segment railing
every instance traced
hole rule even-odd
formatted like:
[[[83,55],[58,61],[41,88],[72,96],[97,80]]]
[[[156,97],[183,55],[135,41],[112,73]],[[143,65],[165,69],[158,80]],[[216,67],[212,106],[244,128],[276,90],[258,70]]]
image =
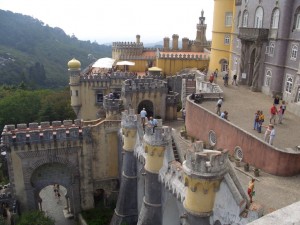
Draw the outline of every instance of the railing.
[[[252,41],[260,41],[267,40],[268,38],[269,29],[259,28],[250,28],[242,27],[238,29],[240,30],[239,31],[238,38],[243,40]]]

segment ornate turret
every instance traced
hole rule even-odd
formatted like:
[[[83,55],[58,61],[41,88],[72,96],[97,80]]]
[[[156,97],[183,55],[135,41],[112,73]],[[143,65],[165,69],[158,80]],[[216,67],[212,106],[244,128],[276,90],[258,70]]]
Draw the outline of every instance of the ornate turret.
[[[135,157],[133,153],[136,142],[137,130],[137,115],[134,114],[134,110],[130,108],[129,113],[127,110],[122,113],[122,119],[121,123],[123,139],[124,140],[123,149],[124,154],[123,159],[121,185],[116,208],[110,225],[118,225],[122,224],[135,225],[137,224],[137,212],[138,214],[137,205],[137,183],[136,166],[136,162]]]
[[[81,65],[80,61],[79,61],[74,58],[68,62],[68,67],[70,83],[69,82],[70,87],[71,97],[71,105],[78,119],[79,117],[80,119],[81,100],[80,91],[80,79]]]
[[[162,224],[161,205],[161,184],[159,183],[158,174],[160,169],[162,168],[165,149],[171,139],[171,132],[170,128],[165,126],[161,127],[161,121],[159,121],[158,128],[157,126],[153,131],[153,127],[145,127],[144,143],[146,158],[145,169],[146,173],[145,184],[145,194],[143,203],[138,222],[137,225],[158,225]]]
[[[178,42],[179,36],[177,34],[173,34],[172,37],[173,41],[172,46],[172,50],[176,51],[179,50],[178,46]]]
[[[227,171],[228,154],[227,150],[222,151],[208,150],[203,150],[203,142],[197,141],[187,152],[186,156],[186,160],[183,164],[183,169],[185,174],[184,179],[185,186],[187,187],[186,192],[186,197],[184,203],[184,208],[188,211],[189,217],[191,221],[195,218],[204,217],[208,218],[212,211],[214,205],[215,195],[219,188],[222,179]]]
[[[164,51],[169,51],[170,49],[170,45],[169,47],[170,43],[170,38],[169,37],[165,37],[163,40],[164,45],[163,48]]]
[[[202,9],[201,13],[201,17],[199,17],[199,23],[197,25],[197,31],[196,38],[194,42],[194,46],[192,46],[192,51],[203,51],[205,46],[206,48],[208,45],[206,38],[206,32],[207,24],[205,24],[205,21],[204,12]]]

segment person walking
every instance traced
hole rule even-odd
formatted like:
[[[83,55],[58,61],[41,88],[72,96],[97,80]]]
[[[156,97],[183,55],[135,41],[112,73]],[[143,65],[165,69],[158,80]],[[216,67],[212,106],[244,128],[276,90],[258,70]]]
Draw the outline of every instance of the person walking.
[[[263,111],[260,111],[259,117],[258,121],[259,119],[258,126],[258,131],[257,129],[258,133],[260,133],[262,132],[262,128],[264,120],[264,116]]]
[[[156,119],[152,117],[150,117],[148,122],[148,126],[153,128],[153,133],[154,133],[156,126],[157,128],[158,123],[157,119]]]
[[[273,145],[274,139],[276,134],[274,126],[272,125],[270,129],[271,129],[271,131],[269,137],[269,144],[272,145]]]
[[[276,122],[276,116],[278,112],[275,104],[274,103],[270,110],[270,115],[271,113],[270,118],[270,124],[271,124],[273,120],[275,126]]]
[[[146,108],[143,108],[140,113],[141,119],[143,126],[145,125],[145,119],[147,115],[147,113],[145,109]]]
[[[248,189],[247,191],[250,201],[251,204],[253,201],[253,196],[255,195],[254,186],[255,179],[252,178],[248,185]]]
[[[228,84],[229,76],[228,71],[226,71],[224,77],[223,78],[224,82],[224,86],[228,86]]]
[[[223,101],[221,97],[219,97],[219,98],[216,105],[217,109],[216,114],[218,114],[220,117],[221,112],[221,108],[223,103]]]
[[[258,130],[259,120],[260,112],[258,109],[257,112],[255,114],[254,120],[254,124],[253,128],[254,130]]]
[[[282,124],[283,114],[283,110],[281,105],[278,111],[278,123],[281,124]]]
[[[238,86],[237,81],[237,75],[235,74],[234,73],[232,81],[232,85],[234,85]]]

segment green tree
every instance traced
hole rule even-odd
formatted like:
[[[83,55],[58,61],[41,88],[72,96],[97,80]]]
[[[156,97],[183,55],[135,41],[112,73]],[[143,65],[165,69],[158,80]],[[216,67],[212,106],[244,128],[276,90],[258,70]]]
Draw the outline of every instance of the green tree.
[[[19,220],[19,222],[17,222],[17,225],[55,225],[55,220],[45,215],[45,213],[41,211],[31,211],[27,212],[24,212],[21,216]]]

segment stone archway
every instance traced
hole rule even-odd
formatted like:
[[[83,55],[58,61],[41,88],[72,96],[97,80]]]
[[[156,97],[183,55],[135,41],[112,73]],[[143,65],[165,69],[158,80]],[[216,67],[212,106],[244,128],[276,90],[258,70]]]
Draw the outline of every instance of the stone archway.
[[[140,102],[138,106],[138,113],[140,113],[140,112],[144,107],[147,112],[147,117],[154,116],[155,116],[154,107],[152,101],[148,100],[144,100]]]

